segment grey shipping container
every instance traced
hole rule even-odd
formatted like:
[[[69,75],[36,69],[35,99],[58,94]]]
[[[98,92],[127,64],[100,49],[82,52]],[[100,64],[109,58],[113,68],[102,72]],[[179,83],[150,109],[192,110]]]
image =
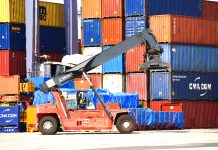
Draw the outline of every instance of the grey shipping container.
[[[167,72],[153,72],[150,77],[151,79],[151,99],[161,100],[165,99],[170,100],[182,99],[191,100],[217,100],[218,98],[218,74],[206,73],[183,72],[175,72],[171,73]]]

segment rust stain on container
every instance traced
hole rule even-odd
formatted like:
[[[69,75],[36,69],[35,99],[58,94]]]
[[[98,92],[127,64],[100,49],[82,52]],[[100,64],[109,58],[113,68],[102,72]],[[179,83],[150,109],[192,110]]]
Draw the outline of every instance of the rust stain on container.
[[[139,94],[139,99],[143,100],[147,100],[147,77],[146,73],[130,73],[126,75],[128,76],[127,77],[126,82],[127,82],[126,87],[127,92],[131,93],[136,92]]]
[[[12,94],[16,94],[16,95],[20,94],[20,88],[19,90],[20,86],[19,87],[20,83],[20,77],[16,75],[12,76],[0,76],[0,84],[1,82],[0,89],[0,95]]]
[[[102,16],[103,18],[108,17],[122,17],[123,15],[123,0],[102,0]]]
[[[113,45],[119,43],[123,40],[123,19],[121,18],[112,18],[108,19],[103,19],[102,24],[102,35],[103,43],[104,47],[106,45]]]
[[[160,15],[158,16],[154,16],[150,17],[150,27],[156,37],[158,42],[169,43],[180,43],[191,44],[210,45],[218,45],[218,33],[217,35],[218,29],[218,21],[207,19],[198,18],[182,16],[168,15]]]
[[[26,73],[26,56],[25,52],[19,51],[3,50],[1,50],[0,53],[0,75],[25,75]]]
[[[82,19],[95,18],[101,18],[101,13],[102,15],[101,9],[101,5],[102,1],[100,0],[82,0]]]
[[[202,7],[202,17],[205,18],[214,19],[218,20],[218,2],[209,1],[203,0]]]
[[[87,76],[91,79],[90,80],[93,84],[95,88],[102,88],[102,82],[103,78],[102,74],[90,74]]]
[[[146,52],[146,46],[144,45],[140,46],[138,46],[126,52],[125,63],[126,61],[126,70],[127,74],[129,72],[140,72],[140,65],[144,63],[144,55]]]

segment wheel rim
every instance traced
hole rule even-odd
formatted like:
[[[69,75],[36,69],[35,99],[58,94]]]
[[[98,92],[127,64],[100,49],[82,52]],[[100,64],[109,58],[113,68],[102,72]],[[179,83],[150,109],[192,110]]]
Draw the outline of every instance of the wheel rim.
[[[127,129],[131,126],[130,122],[126,121],[124,121],[122,126],[126,129]]]
[[[53,126],[51,122],[50,121],[46,121],[43,125],[43,128],[46,130],[50,130],[52,127]]]

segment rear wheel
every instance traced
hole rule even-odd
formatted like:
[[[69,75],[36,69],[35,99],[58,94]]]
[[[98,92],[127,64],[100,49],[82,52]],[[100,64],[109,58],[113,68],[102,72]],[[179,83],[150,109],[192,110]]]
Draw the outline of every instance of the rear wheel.
[[[39,123],[39,130],[42,134],[47,135],[51,135],[56,133],[58,129],[58,123],[56,118],[51,116],[46,116],[42,118]]]
[[[131,116],[130,115],[126,115],[126,114],[121,116],[117,119],[116,126],[119,132],[123,134],[127,134],[132,133],[135,129],[135,122]]]

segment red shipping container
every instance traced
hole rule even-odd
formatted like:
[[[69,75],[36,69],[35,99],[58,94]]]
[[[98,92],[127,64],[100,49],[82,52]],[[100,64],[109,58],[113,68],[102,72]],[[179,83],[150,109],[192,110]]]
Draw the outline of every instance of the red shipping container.
[[[103,18],[112,17],[122,17],[123,15],[123,9],[124,5],[123,4],[123,0],[102,0],[102,16]]]
[[[63,57],[64,57],[65,54],[57,53],[41,52],[40,51],[40,56],[45,55],[51,56],[50,57],[50,61],[61,62]]]
[[[140,72],[140,65],[144,63],[144,56],[146,53],[146,46],[144,45],[140,46],[138,46],[126,52],[125,63],[126,61],[126,71],[127,73],[132,72]]]
[[[22,76],[26,74],[26,56],[25,52],[19,51],[3,50],[1,50],[0,53],[0,75],[20,75]]]
[[[130,93],[137,92],[139,96],[139,99],[142,100],[147,100],[147,77],[146,73],[129,73],[128,75],[127,73],[126,85],[126,89],[128,93]]]
[[[198,18],[182,16],[168,15],[161,15],[157,16],[151,16],[150,19],[150,27],[156,37],[158,42],[171,43],[181,43],[189,44],[210,45],[218,45],[218,21],[207,19]]]
[[[203,0],[202,9],[202,16],[203,18],[214,19],[218,20],[218,2],[209,1]]]
[[[101,1],[103,0],[82,0],[82,19],[97,18],[101,18]]]
[[[102,74],[90,74],[87,76],[91,79],[90,80],[93,84],[95,88],[102,88],[102,78],[103,78]]]
[[[183,110],[183,105],[180,103],[169,103],[167,104],[162,104],[161,107],[161,111],[167,111],[182,112]]]
[[[123,19],[121,18],[111,18],[107,19],[103,19],[102,24],[102,34],[103,44],[104,46],[109,45],[114,45],[120,43],[123,39],[124,30],[123,29]]]

